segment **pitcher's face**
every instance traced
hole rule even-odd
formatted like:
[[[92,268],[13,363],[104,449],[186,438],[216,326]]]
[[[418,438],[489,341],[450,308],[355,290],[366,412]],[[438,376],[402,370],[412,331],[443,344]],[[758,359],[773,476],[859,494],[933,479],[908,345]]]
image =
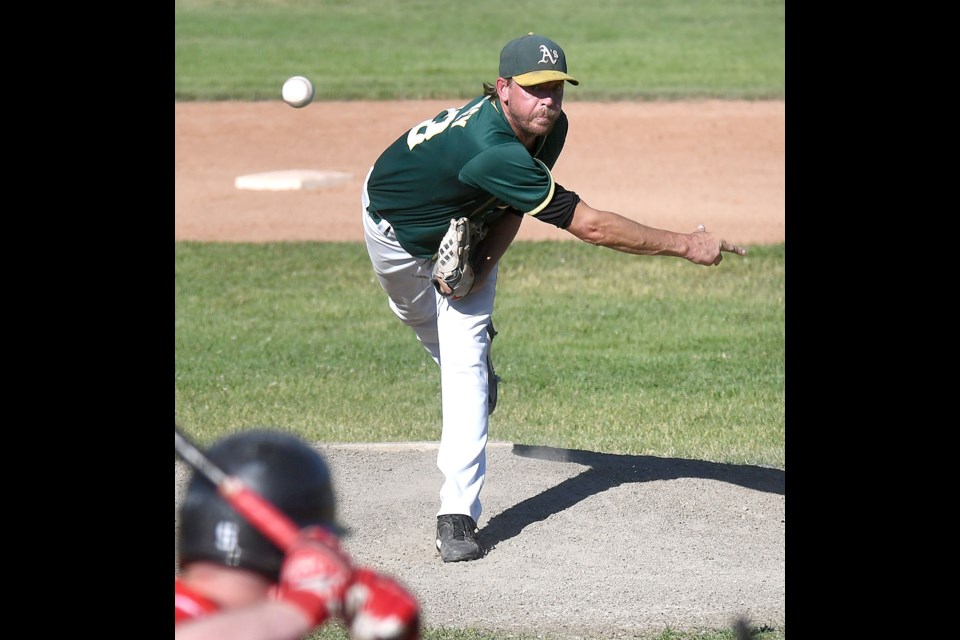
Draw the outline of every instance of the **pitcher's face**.
[[[518,135],[521,139],[545,135],[551,131],[561,113],[565,81],[559,80],[524,87],[512,81],[501,80],[503,85],[498,87],[501,101],[509,121],[516,131],[517,128],[526,135]]]

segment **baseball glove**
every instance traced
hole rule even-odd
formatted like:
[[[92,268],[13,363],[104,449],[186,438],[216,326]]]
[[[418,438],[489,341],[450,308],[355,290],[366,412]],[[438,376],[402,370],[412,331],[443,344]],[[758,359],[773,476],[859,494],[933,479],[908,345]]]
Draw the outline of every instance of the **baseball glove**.
[[[466,217],[452,219],[448,229],[441,241],[431,279],[438,292],[443,296],[459,299],[467,295],[474,284],[474,272],[470,263],[471,241],[471,227]],[[452,293],[444,293],[441,289],[440,283],[445,283],[450,289]]]

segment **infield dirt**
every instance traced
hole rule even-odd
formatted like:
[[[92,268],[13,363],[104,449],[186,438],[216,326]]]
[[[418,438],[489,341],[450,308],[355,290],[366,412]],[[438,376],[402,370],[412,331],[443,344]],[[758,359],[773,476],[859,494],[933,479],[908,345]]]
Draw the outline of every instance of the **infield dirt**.
[[[300,110],[278,102],[175,103],[175,240],[244,241],[322,240],[361,241],[359,193],[367,171],[383,148],[414,125],[462,101],[316,102]],[[553,173],[557,182],[574,191],[595,208],[611,210],[655,227],[692,232],[700,222],[738,244],[775,243],[785,240],[785,102],[704,102],[683,103],[635,102],[597,103],[567,102],[564,107],[571,121],[567,143]],[[328,188],[300,191],[247,191],[234,188],[236,177],[263,172],[299,169],[346,172],[352,179]],[[525,220],[517,239],[573,239],[570,234],[534,220]]]

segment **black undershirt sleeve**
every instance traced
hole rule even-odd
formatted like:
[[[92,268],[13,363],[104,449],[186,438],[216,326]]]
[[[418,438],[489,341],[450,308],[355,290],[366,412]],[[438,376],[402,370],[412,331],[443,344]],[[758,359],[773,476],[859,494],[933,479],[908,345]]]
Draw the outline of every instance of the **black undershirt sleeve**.
[[[534,216],[538,220],[551,224],[561,229],[566,229],[571,222],[577,205],[580,201],[580,197],[574,192],[567,190],[559,184],[555,184],[554,194],[549,204]]]

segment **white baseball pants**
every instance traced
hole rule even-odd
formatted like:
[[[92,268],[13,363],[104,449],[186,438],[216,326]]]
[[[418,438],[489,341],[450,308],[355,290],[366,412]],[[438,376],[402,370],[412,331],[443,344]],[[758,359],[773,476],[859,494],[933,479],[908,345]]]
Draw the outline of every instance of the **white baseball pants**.
[[[494,268],[484,282],[475,286],[468,295],[456,301],[439,295],[430,279],[434,261],[413,257],[401,247],[390,224],[385,219],[376,224],[367,211],[369,202],[366,179],[362,191],[362,216],[366,247],[379,283],[389,297],[389,307],[400,320],[414,331],[418,339],[440,368],[442,425],[437,464],[444,478],[440,493],[440,506],[437,514],[468,514],[478,523],[482,510],[480,495],[486,472],[485,448],[488,437],[488,383],[487,360],[490,344],[487,328],[493,310],[498,268]]]

